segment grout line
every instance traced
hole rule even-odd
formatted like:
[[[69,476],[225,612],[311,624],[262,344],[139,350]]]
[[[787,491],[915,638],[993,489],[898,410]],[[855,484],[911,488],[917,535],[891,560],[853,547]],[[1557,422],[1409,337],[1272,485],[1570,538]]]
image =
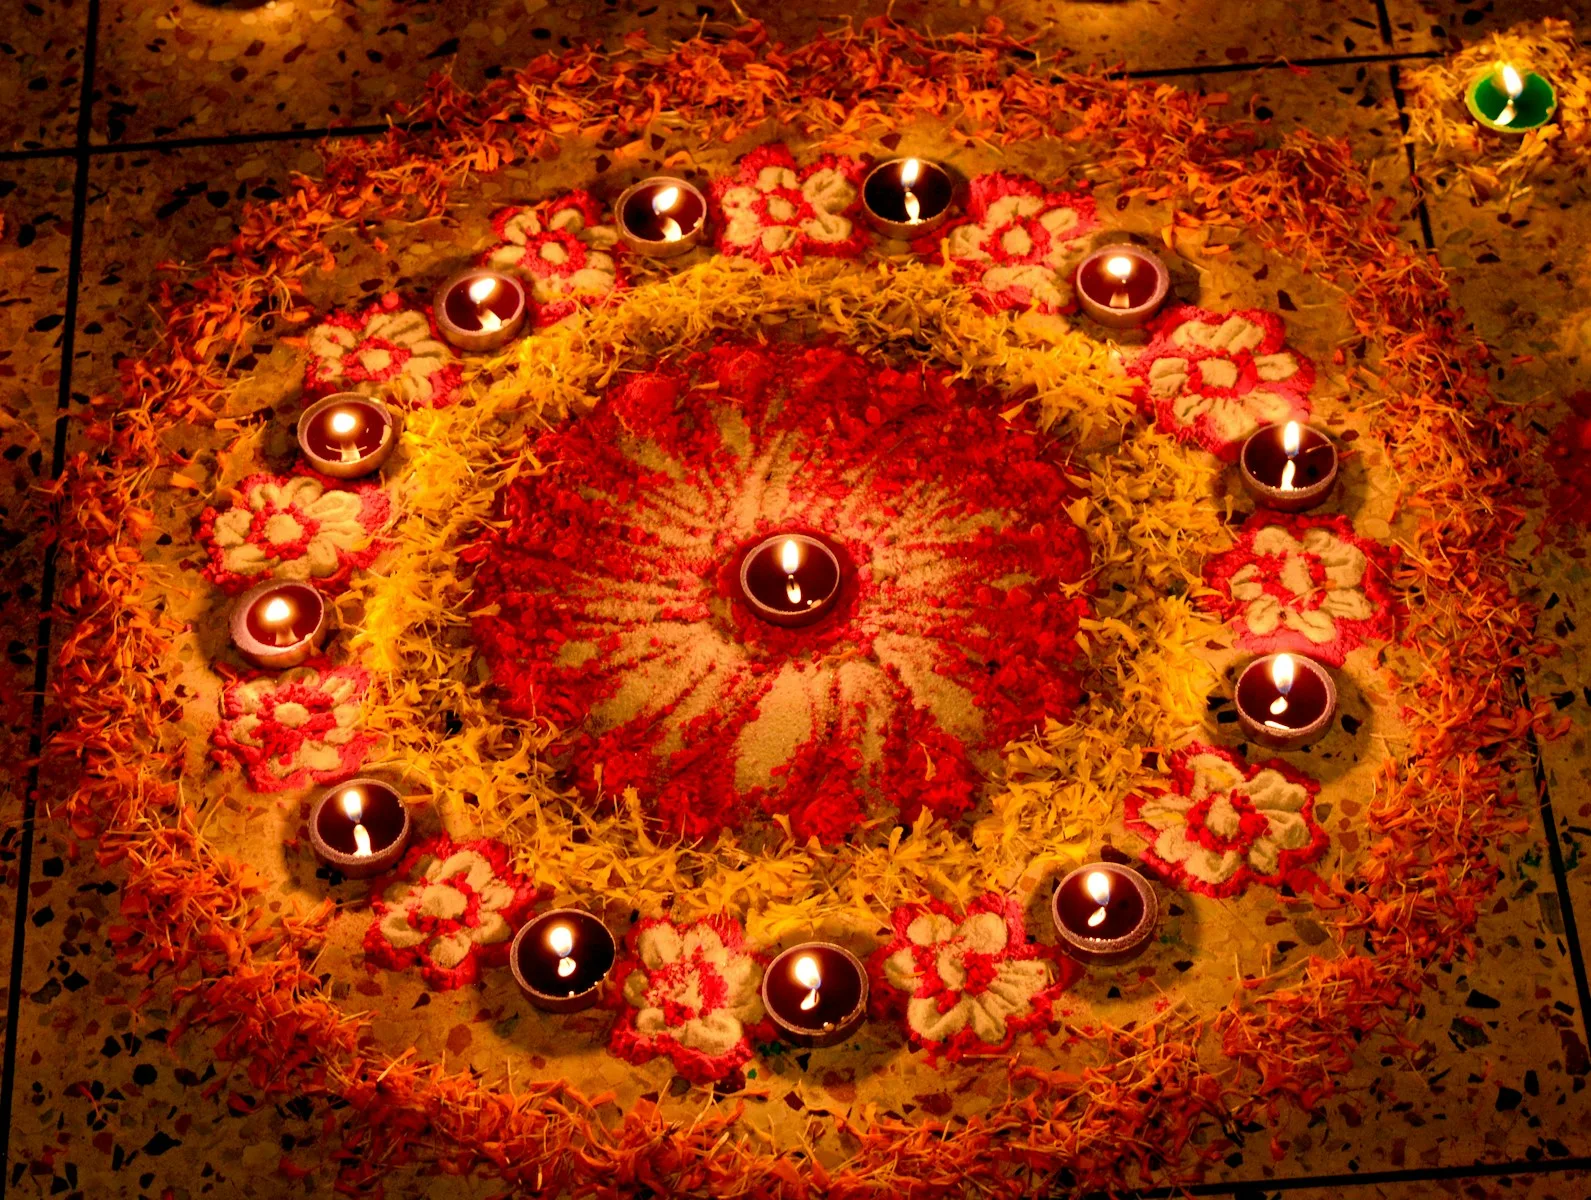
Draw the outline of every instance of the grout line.
[[[1201,66],[1134,70],[1119,70],[1107,72],[1106,77],[1115,80],[1133,80],[1274,70],[1389,63],[1408,61],[1424,61],[1444,57],[1444,52],[1433,50],[1288,59],[1280,58],[1257,62],[1205,64]]]
[[[1172,1200],[1186,1196],[1245,1196],[1256,1191],[1267,1193],[1313,1188],[1335,1188],[1362,1187],[1380,1184],[1415,1183],[1501,1177],[1530,1177],[1591,1169],[1591,1157],[1581,1156],[1535,1162],[1523,1161],[1316,1175],[1297,1177],[1195,1184],[1110,1193],[1110,1200]],[[1106,1200],[1106,1193],[1094,1193],[1085,1200]]]
[[[1434,255],[1436,244],[1423,186],[1420,182],[1414,145],[1409,138],[1410,123],[1398,65],[1394,63],[1389,68],[1391,86],[1396,107],[1411,187],[1416,197],[1416,211],[1421,230],[1424,248]]]
[[[30,884],[45,725],[52,628],[51,616],[57,579],[58,545],[52,540],[45,550],[39,602],[40,618],[35,641],[35,668],[28,772],[17,866],[16,895],[3,1058],[0,1068],[0,1200],[5,1196],[9,1183],[13,1102]],[[64,467],[87,200],[90,159],[84,151],[90,136],[100,0],[89,0],[76,140],[73,204],[56,419],[52,445],[51,478],[58,481]]]
[[[1384,44],[1390,48],[1393,44],[1393,34],[1386,0],[1376,0],[1377,16],[1380,35]]]

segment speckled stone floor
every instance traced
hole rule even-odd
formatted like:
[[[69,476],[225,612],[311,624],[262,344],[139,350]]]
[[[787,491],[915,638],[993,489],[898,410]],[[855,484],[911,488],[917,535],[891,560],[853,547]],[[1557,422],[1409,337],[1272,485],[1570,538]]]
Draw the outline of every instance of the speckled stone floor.
[[[0,32],[0,555],[0,757],[25,764],[57,720],[46,703],[51,601],[66,569],[51,551],[47,503],[88,397],[111,386],[118,361],[152,338],[158,262],[196,259],[230,235],[244,201],[276,195],[292,172],[317,169],[319,139],[378,130],[435,70],[468,85],[579,36],[614,42],[638,31],[660,41],[741,16],[765,19],[774,40],[801,41],[840,22],[886,13],[940,33],[978,27],[995,12],[1044,59],[1103,65],[1184,88],[1226,93],[1230,112],[1349,137],[1415,240],[1439,255],[1480,335],[1515,361],[1495,381],[1502,395],[1544,405],[1546,428],[1565,414],[1558,397],[1586,386],[1591,340],[1591,238],[1577,180],[1543,183],[1561,192],[1522,226],[1437,184],[1422,201],[1409,186],[1418,157],[1402,143],[1400,72],[1518,20],[1564,15],[1591,32],[1591,4],[1490,0],[876,0],[698,4],[645,0],[563,3],[540,0],[188,0],[10,0]],[[1366,1068],[1340,1106],[1295,1134],[1289,1159],[1261,1170],[1257,1154],[1195,1195],[1408,1200],[1441,1197],[1591,1198],[1591,1131],[1585,954],[1591,916],[1591,598],[1580,545],[1536,564],[1544,622],[1566,651],[1528,683],[1574,717],[1571,735],[1542,749],[1535,786],[1541,800],[1473,959],[1440,983],[1421,1030],[1442,1029],[1420,1096]],[[51,781],[26,778],[0,796],[5,1028],[0,1100],[5,1153],[0,1196],[174,1197],[283,1195],[269,1174],[284,1151],[313,1146],[320,1122],[310,1103],[232,1113],[199,1046],[151,1054],[165,1030],[133,1032],[126,1010],[91,1011],[72,997],[111,969],[104,942],[117,884],[97,878],[63,829],[46,821]],[[487,1186],[401,1175],[389,1181],[388,1196],[484,1196]],[[1519,295],[1519,263],[1557,257],[1560,268]]]

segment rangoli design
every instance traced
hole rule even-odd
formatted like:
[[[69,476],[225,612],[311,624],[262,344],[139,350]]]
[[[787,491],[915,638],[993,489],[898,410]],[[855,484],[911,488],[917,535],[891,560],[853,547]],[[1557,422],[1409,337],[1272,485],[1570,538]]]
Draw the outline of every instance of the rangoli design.
[[[345,585],[355,569],[368,566],[382,550],[380,534],[389,520],[391,503],[379,482],[339,486],[312,473],[288,476],[261,473],[247,477],[236,486],[237,501],[224,510],[206,509],[201,518],[199,541],[210,557],[204,576],[227,593],[235,594],[269,577],[308,581],[327,591]]]
[[[1098,227],[1093,197],[1087,193],[1052,189],[1029,178],[1007,172],[996,172],[975,178],[969,186],[967,215],[944,230],[919,240],[914,247],[922,255],[938,258],[941,252],[956,269],[959,277],[973,284],[982,298],[992,309],[1033,308],[1045,313],[1069,312],[1076,307],[1071,275],[1081,257],[1082,241]]]
[[[230,758],[242,766],[253,790],[267,794],[347,778],[363,764],[376,739],[362,728],[364,702],[370,685],[370,674],[360,667],[314,664],[272,675],[259,675],[228,684],[222,696],[222,720],[213,734],[214,758],[223,764]]]
[[[1329,840],[1312,811],[1319,784],[1278,759],[1250,765],[1226,749],[1196,744],[1173,754],[1169,761],[1169,786],[1159,792],[1128,797],[1125,823],[1148,842],[1143,858],[1185,888],[1214,896],[1235,896],[1254,884],[1307,891],[1313,878],[1307,867],[1323,855]]]
[[[612,1035],[612,1052],[632,1062],[642,1062],[660,1055],[666,1055],[680,1074],[696,1084],[724,1080],[753,1057],[751,1037],[771,1038],[772,1031],[762,1007],[759,990],[766,959],[747,947],[742,926],[729,917],[709,917],[681,926],[665,918],[642,920],[630,934],[630,956],[619,963],[614,972],[620,1015]]]
[[[510,526],[479,547],[477,638],[507,711],[545,717],[572,731],[569,748],[588,795],[637,788],[672,831],[699,838],[759,811],[788,817],[796,836],[837,842],[876,813],[911,822],[924,808],[953,819],[973,804],[990,751],[1049,716],[1063,719],[1077,698],[1075,631],[1086,602],[1061,594],[1089,570],[1088,547],[1064,508],[1075,497],[1053,445],[1019,420],[999,417],[998,400],[931,373],[883,369],[846,350],[729,343],[634,377],[586,418],[540,437],[533,453],[556,468],[516,485],[507,502]],[[776,527],[830,530],[855,567],[837,616],[805,631],[761,624],[730,599],[740,550]]]
[[[510,848],[490,838],[456,842],[443,833],[409,849],[389,878],[372,892],[372,907],[376,916],[363,941],[367,965],[396,971],[417,969],[430,988],[448,991],[478,982],[485,968],[505,966],[515,932],[529,917],[538,892],[533,882],[509,869]]]
[[[941,1057],[953,1062],[970,1052],[995,1052],[1008,1048],[1019,1032],[1043,1029],[1051,1019],[1054,1001],[1081,972],[1071,960],[1057,954],[1052,947],[1029,941],[1022,905],[1011,897],[989,892],[974,899],[962,914],[938,899],[901,906],[890,916],[894,935],[871,959],[875,1005],[880,1012],[902,1011],[911,1043],[926,1050],[931,1062]]]
[[[1152,324],[1153,340],[1127,368],[1140,382],[1144,403],[1161,428],[1183,440],[1197,443],[1228,461],[1234,460],[1244,439],[1262,425],[1290,420],[1307,421],[1311,410],[1308,396],[1314,382],[1314,364],[1287,345],[1282,319],[1261,309],[1219,313],[1184,305],[1168,310]]]
[[[1340,515],[1286,517],[1262,511],[1250,518],[1233,549],[1208,561],[1204,579],[1215,592],[1205,602],[1233,627],[1238,645],[1261,653],[1296,651],[1338,667],[1352,650],[1372,640],[1390,638],[1396,624],[1397,608],[1390,579],[1397,552],[1355,534],[1350,519]]]
[[[867,168],[863,160],[824,154],[806,167],[798,167],[792,154],[782,143],[760,146],[737,162],[735,174],[714,180],[710,192],[721,213],[718,246],[722,253],[752,258],[770,266],[777,260],[799,262],[809,256],[856,257],[871,239],[861,220],[860,185]]]
[[[453,350],[439,336],[428,309],[401,308],[398,295],[391,293],[362,312],[336,312],[310,329],[307,338],[308,358],[305,370],[305,394],[317,396],[339,391],[374,390],[384,384],[400,399],[417,406],[443,407],[452,402],[462,379],[462,366]]]
[[[589,192],[577,191],[540,204],[507,208],[497,213],[491,222],[500,244],[483,254],[482,262],[499,270],[517,272],[528,280],[535,325],[549,325],[568,316],[582,306],[601,302],[628,285],[617,229],[603,222],[601,208]]]

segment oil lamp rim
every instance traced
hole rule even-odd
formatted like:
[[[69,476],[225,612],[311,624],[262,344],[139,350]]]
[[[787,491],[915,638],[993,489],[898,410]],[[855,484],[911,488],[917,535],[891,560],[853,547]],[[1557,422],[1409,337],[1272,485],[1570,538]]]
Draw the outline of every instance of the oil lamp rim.
[[[1275,748],[1283,749],[1305,745],[1321,736],[1335,716],[1338,705],[1338,691],[1330,671],[1321,663],[1309,656],[1295,651],[1283,650],[1260,656],[1251,661],[1239,674],[1233,688],[1233,702],[1244,730],[1252,739]],[[1240,698],[1243,681],[1255,670],[1267,667],[1283,653],[1304,669],[1312,670],[1323,683],[1326,694],[1325,706],[1320,716],[1306,726],[1285,730],[1275,730],[1265,726],[1263,720],[1257,720],[1243,708]]]
[[[759,990],[764,1010],[771,1021],[783,1031],[802,1038],[820,1038],[830,1034],[848,1035],[850,1025],[866,1013],[870,991],[870,981],[864,965],[859,957],[844,946],[825,940],[813,940],[799,943],[782,951],[771,960],[763,974]],[[816,948],[832,950],[848,961],[856,971],[860,982],[859,996],[855,1007],[842,1018],[832,1023],[832,1027],[799,1025],[776,1012],[772,1005],[769,990],[775,970],[788,959],[797,954],[809,952]]]
[[[697,186],[682,177],[665,175],[654,175],[639,180],[625,188],[613,205],[613,211],[616,224],[627,237],[651,247],[671,246],[677,243],[661,238],[646,238],[636,233],[625,224],[624,215],[629,202],[633,196],[648,186],[657,185],[671,186],[694,195],[701,205],[701,211],[695,223],[689,228],[682,228],[680,241],[686,241],[703,229],[707,220],[708,205],[705,195]]]
[[[1331,451],[1331,468],[1323,478],[1305,487],[1286,490],[1262,481],[1252,474],[1247,464],[1248,449],[1259,437],[1294,422],[1272,422],[1257,429],[1243,440],[1238,456],[1239,470],[1245,487],[1258,499],[1267,502],[1267,506],[1282,511],[1297,511],[1314,506],[1336,482],[1339,474],[1342,456],[1335,441],[1326,431],[1306,422],[1297,422],[1302,432],[1311,432],[1320,436]]]
[[[233,602],[229,618],[229,633],[232,644],[246,660],[265,669],[285,669],[301,662],[315,650],[326,634],[331,606],[327,597],[310,581],[272,577],[248,589]],[[286,587],[306,589],[314,595],[319,605],[319,615],[315,625],[308,633],[284,646],[271,645],[260,640],[249,630],[247,620],[250,611],[256,603],[271,592]]]
[[[587,909],[570,906],[564,906],[537,914],[519,928],[510,944],[509,963],[512,975],[518,987],[536,1004],[556,1009],[562,1007],[582,1007],[611,979],[618,960],[618,939],[611,929],[601,917]],[[541,991],[527,981],[520,967],[520,945],[531,935],[532,931],[557,919],[567,919],[573,916],[588,917],[605,933],[612,947],[612,955],[609,965],[600,977],[587,987],[578,992],[559,995]]]
[[[300,452],[309,463],[322,473],[337,478],[350,478],[372,473],[384,465],[395,449],[401,432],[401,418],[400,413],[377,397],[354,391],[341,391],[324,396],[305,407],[298,418],[296,436]],[[388,432],[381,445],[350,463],[323,457],[312,450],[308,442],[308,429],[313,419],[332,408],[355,405],[373,409],[385,424]]]
[[[788,624],[794,619],[798,624],[819,619],[838,596],[843,584],[844,566],[836,549],[823,536],[799,531],[784,531],[761,539],[744,552],[739,563],[738,576],[741,596],[752,608],[755,614],[775,624]],[[833,588],[809,608],[817,610],[817,615],[810,617],[801,612],[793,613],[769,606],[755,596],[749,586],[750,564],[761,552],[771,546],[787,540],[795,540],[817,547],[835,566],[835,582]]]
[[[317,856],[350,878],[379,874],[396,862],[406,847],[412,832],[413,821],[409,808],[397,787],[387,780],[371,776],[358,776],[327,786],[312,807],[309,818],[309,829],[312,846]],[[365,857],[339,850],[326,843],[319,830],[319,818],[326,805],[343,791],[360,786],[380,788],[391,793],[396,797],[402,816],[402,822],[397,835],[391,844]]]
[[[1159,901],[1149,881],[1139,872],[1126,865],[1102,860],[1082,865],[1064,875],[1055,888],[1050,903],[1052,922],[1059,937],[1074,947],[1094,955],[1111,955],[1132,949],[1144,941],[1158,919]],[[1099,938],[1073,932],[1061,918],[1060,897],[1067,884],[1074,878],[1102,871],[1116,878],[1124,878],[1138,891],[1143,903],[1144,911],[1137,924],[1129,931],[1114,938]]]

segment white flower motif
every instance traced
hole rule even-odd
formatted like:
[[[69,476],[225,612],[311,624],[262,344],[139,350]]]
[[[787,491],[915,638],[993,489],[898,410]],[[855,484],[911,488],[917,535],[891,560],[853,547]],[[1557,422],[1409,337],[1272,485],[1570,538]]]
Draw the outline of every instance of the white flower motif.
[[[354,757],[370,739],[362,732],[363,702],[369,680],[362,671],[346,668],[324,671],[306,667],[243,681],[228,688],[224,700],[224,719],[217,731],[217,741],[244,761],[256,790],[268,791],[349,769]]]
[[[923,1041],[942,1042],[969,1028],[980,1041],[996,1045],[1005,1043],[1008,1021],[1031,1012],[1034,997],[1050,985],[1049,967],[1041,958],[1015,959],[1004,957],[1009,936],[1006,920],[998,913],[984,912],[971,914],[959,923],[940,913],[925,913],[912,920],[905,931],[910,944],[885,959],[885,976],[893,986],[908,994],[907,1022]],[[931,966],[945,992],[956,994],[955,1002],[942,1010],[940,995],[917,996],[928,977],[923,950],[932,951]],[[972,968],[977,956],[984,956],[979,968]]]
[[[1259,562],[1251,562],[1231,575],[1230,589],[1233,599],[1244,605],[1244,618],[1252,635],[1265,637],[1284,627],[1319,645],[1332,641],[1338,636],[1337,620],[1370,620],[1376,612],[1363,588],[1368,562],[1363,551],[1324,528],[1308,528],[1300,541],[1281,526],[1268,526],[1254,535],[1253,550],[1256,555],[1281,559],[1276,573],[1281,587],[1266,588]],[[1317,580],[1314,567],[1318,564],[1322,576]]]
[[[728,946],[713,927],[700,922],[681,931],[665,921],[644,928],[636,942],[638,955],[645,970],[630,972],[625,981],[625,997],[637,1010],[634,1027],[649,1038],[665,1034],[680,1045],[713,1059],[732,1053],[744,1035],[744,1026],[762,1020],[763,1012],[758,989],[761,973],[755,960],[741,949]]]
[[[1073,253],[1075,238],[1084,232],[1082,215],[1069,204],[1051,208],[1044,195],[1008,194],[992,202],[981,220],[954,227],[948,238],[948,255],[952,260],[991,265],[982,273],[981,284],[988,292],[998,294],[1014,288],[1029,292],[1032,302],[1049,309],[1062,308],[1072,302],[1071,287],[1064,274]],[[1031,220],[1048,236],[1048,245],[1036,255],[1034,231],[1027,227]]]
[[[246,505],[234,506],[215,517],[213,537],[224,569],[242,576],[257,575],[273,568],[278,577],[300,581],[333,576],[339,569],[342,554],[357,552],[370,544],[371,536],[360,519],[365,504],[358,492],[329,489],[308,475],[280,480],[264,476],[244,493]]]
[[[543,222],[542,213],[533,207],[520,210],[501,224],[499,231],[502,242],[488,256],[488,264],[498,269],[519,271],[529,278],[532,301],[541,309],[553,309],[562,316],[569,302],[599,298],[613,291],[618,284],[618,270],[613,251],[619,237],[616,228],[590,220],[579,201],[554,210]]]
[[[1186,759],[1193,778],[1188,793],[1169,792],[1145,799],[1133,818],[1154,831],[1153,852],[1167,863],[1181,866],[1192,878],[1212,887],[1230,883],[1244,867],[1257,876],[1272,877],[1279,871],[1283,852],[1307,850],[1314,842],[1316,829],[1303,813],[1311,793],[1273,768],[1261,769],[1251,779],[1225,755],[1201,752]]]
[[[803,182],[789,166],[769,165],[758,170],[754,184],[735,185],[723,192],[720,202],[728,221],[723,240],[731,246],[758,247],[772,255],[790,249],[801,235],[831,245],[846,242],[853,233],[853,222],[845,214],[857,200],[857,189],[842,172],[829,166],[815,171]],[[811,211],[806,217],[799,216],[802,208],[792,194],[799,197]]]
[[[315,359],[311,372],[312,381],[322,388],[351,388],[359,383],[392,382],[402,397],[415,404],[431,404],[438,393],[438,378],[457,358],[445,343],[433,336],[427,315],[417,310],[378,311],[360,325],[333,320],[313,327],[308,336],[308,346]]]
[[[429,943],[428,952],[433,965],[450,970],[463,962],[474,946],[508,942],[515,933],[502,913],[516,900],[516,889],[498,877],[491,863],[477,851],[462,848],[445,858],[433,859],[419,880],[395,888],[386,899],[391,906],[379,922],[380,933],[399,951]],[[469,924],[465,918],[472,894],[478,901],[475,924]],[[437,921],[457,926],[438,937],[433,931]],[[460,889],[459,883],[467,885],[469,892]]]

